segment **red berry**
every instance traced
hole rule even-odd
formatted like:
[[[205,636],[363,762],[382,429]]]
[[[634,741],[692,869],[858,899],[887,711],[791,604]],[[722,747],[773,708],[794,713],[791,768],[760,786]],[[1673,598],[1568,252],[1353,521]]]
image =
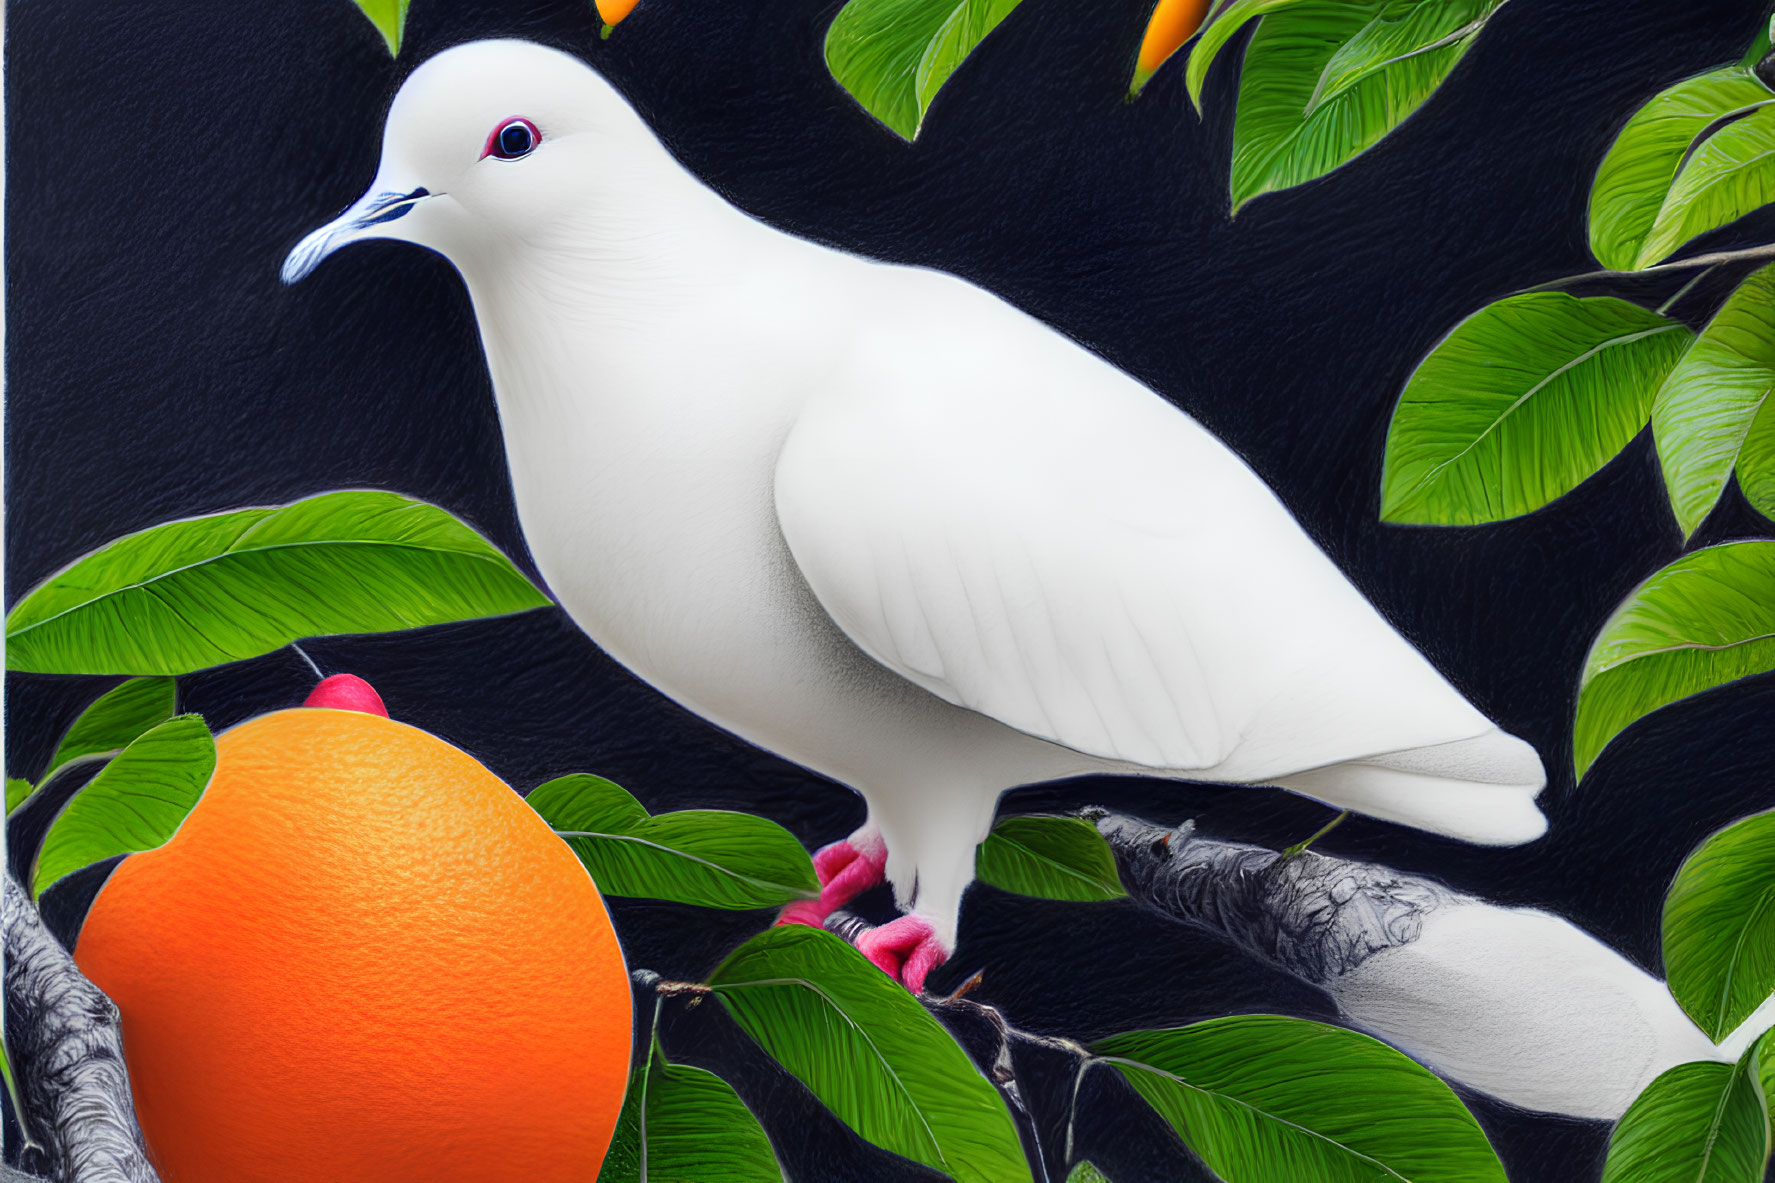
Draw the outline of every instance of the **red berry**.
[[[367,681],[351,674],[338,674],[326,678],[316,685],[303,703],[305,707],[355,711],[388,717],[388,712],[380,697]]]

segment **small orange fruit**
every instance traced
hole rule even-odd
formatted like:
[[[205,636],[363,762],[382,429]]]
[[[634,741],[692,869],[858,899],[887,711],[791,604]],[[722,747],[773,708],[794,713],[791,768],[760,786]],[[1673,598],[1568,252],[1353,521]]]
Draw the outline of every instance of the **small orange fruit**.
[[[1159,0],[1149,21],[1138,55],[1136,71],[1131,91],[1136,94],[1159,67],[1196,33],[1202,24],[1212,0]]]
[[[589,1183],[596,1178],[623,1102],[632,1043],[632,1004],[622,955],[601,897],[573,853],[513,791],[470,756],[423,731],[367,712],[296,708],[255,718],[219,736],[217,769],[203,797],[168,844],[124,860],[99,893],[77,942],[76,963],[119,1007],[138,1118],[164,1183],[490,1183]]]
[[[635,6],[638,0],[594,0],[597,12],[606,26],[613,27],[622,21]]]

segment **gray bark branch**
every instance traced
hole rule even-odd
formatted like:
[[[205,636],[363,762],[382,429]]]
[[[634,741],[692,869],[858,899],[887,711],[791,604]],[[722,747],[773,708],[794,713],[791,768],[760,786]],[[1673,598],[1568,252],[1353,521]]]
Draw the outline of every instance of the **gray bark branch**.
[[[28,1133],[47,1153],[53,1178],[60,1183],[157,1183],[136,1122],[123,1054],[119,1018],[111,1001],[79,972],[69,954],[46,929],[32,900],[11,875],[5,875],[3,907],[6,1005],[6,1041],[13,1058]]]
[[[1083,811],[1109,843],[1130,898],[1161,915],[1215,932],[1251,954],[1337,996],[1338,984],[1375,956],[1413,944],[1437,914],[1487,904],[1423,877],[1308,851],[1295,855],[1197,836],[1192,822],[1168,828],[1100,809]],[[46,1148],[56,1183],[157,1183],[134,1118],[116,1011],[46,929],[23,888],[7,875],[4,896],[6,1028],[31,1135]],[[1091,1058],[1081,1044],[1017,1029],[999,1010],[968,996],[972,980],[952,997],[919,999],[961,1042],[1006,1099],[1039,1170],[1050,1179],[1064,1178],[1078,1083]],[[871,926],[843,911],[833,913],[825,927],[853,944]],[[694,984],[657,982],[664,994],[701,992]],[[14,1177],[0,1168],[0,1183]]]
[[[1169,829],[1120,814],[1091,809],[1083,815],[1095,824],[1114,852],[1124,887],[1137,902],[1167,917],[1214,931],[1253,955],[1315,985],[1324,985],[1381,951],[1415,942],[1430,914],[1458,903],[1477,901],[1432,881],[1379,865],[1349,861],[1308,851],[1290,857],[1266,848],[1198,837],[1191,821]]]

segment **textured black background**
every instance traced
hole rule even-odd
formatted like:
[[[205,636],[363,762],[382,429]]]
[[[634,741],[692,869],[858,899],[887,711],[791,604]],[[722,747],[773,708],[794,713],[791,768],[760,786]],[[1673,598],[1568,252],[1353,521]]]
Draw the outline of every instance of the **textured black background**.
[[[1483,850],[1356,818],[1325,841],[1326,850],[1435,874],[1464,889],[1568,915],[1655,972],[1661,892],[1685,853],[1710,830],[1775,800],[1775,680],[1751,680],[1659,713],[1613,744],[1580,789],[1571,784],[1569,730],[1576,679],[1590,638],[1623,594],[1682,550],[1645,437],[1578,492],[1526,520],[1463,531],[1382,526],[1376,518],[1382,441],[1394,398],[1416,359],[1459,318],[1509,290],[1594,267],[1583,243],[1588,180],[1616,128],[1660,86],[1740,57],[1764,0],[1513,0],[1439,94],[1384,143],[1330,177],[1226,215],[1233,71],[1217,70],[1199,122],[1174,64],[1131,107],[1120,100],[1149,0],[1028,0],[945,87],[913,147],[877,127],[826,76],[819,46],[835,0],[645,0],[606,44],[585,0],[416,0],[398,63],[347,0],[196,0],[135,4],[44,0],[9,5],[7,39],[7,602],[93,546],[166,519],[353,486],[389,487],[445,505],[522,555],[490,392],[466,295],[440,258],[391,243],[351,248],[294,290],[278,286],[277,266],[296,239],[354,199],[375,171],[383,109],[407,70],[449,43],[518,34],[581,52],[629,94],[686,164],[743,208],[791,232],[972,277],[1103,353],[1194,413],[1250,461],[1364,591],[1486,712],[1537,746],[1551,771],[1548,838],[1517,850]],[[843,836],[863,815],[855,796],[718,733],[626,675],[553,611],[403,635],[314,641],[321,665],[370,678],[394,713],[473,752],[521,790],[567,770],[593,770],[623,782],[652,807],[735,806],[780,820],[811,845]],[[1328,1016],[1323,998],[1207,939],[1119,906],[1044,904],[975,888],[939,989],[984,966],[983,996],[1026,1028],[1084,1038],[1245,1010]],[[728,1073],[764,1119],[798,1181],[929,1177],[855,1139],[707,1007],[669,1020],[668,1052]],[[1167,821],[1195,815],[1208,833],[1280,845],[1314,829],[1327,811],[1279,792],[1104,781],[1020,791],[1008,809],[1104,802]],[[615,912],[632,965],[695,978],[768,917],[619,901]],[[1080,1147],[1122,1183],[1196,1177],[1188,1155],[1108,1081],[1087,1086]],[[1595,1178],[1607,1127],[1536,1116],[1472,1098],[1517,1183]],[[288,653],[183,679],[181,701],[217,728],[300,699],[312,679]],[[101,680],[8,676],[7,771],[30,776]],[[1731,489],[1698,541],[1773,533]],[[92,891],[92,876],[50,901],[65,932]],[[1710,246],[1767,241],[1775,222],[1763,217],[1712,237]],[[1683,306],[1703,316],[1735,277],[1722,274]],[[1615,289],[1655,301],[1681,281],[1648,280]]]

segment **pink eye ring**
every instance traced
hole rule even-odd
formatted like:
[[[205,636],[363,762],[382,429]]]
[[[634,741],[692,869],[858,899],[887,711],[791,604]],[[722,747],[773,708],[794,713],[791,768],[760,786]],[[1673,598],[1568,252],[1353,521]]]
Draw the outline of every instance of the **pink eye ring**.
[[[541,134],[532,122],[522,117],[516,117],[500,122],[489,135],[480,158],[485,159],[489,157],[504,160],[515,160],[528,155],[541,141]]]

